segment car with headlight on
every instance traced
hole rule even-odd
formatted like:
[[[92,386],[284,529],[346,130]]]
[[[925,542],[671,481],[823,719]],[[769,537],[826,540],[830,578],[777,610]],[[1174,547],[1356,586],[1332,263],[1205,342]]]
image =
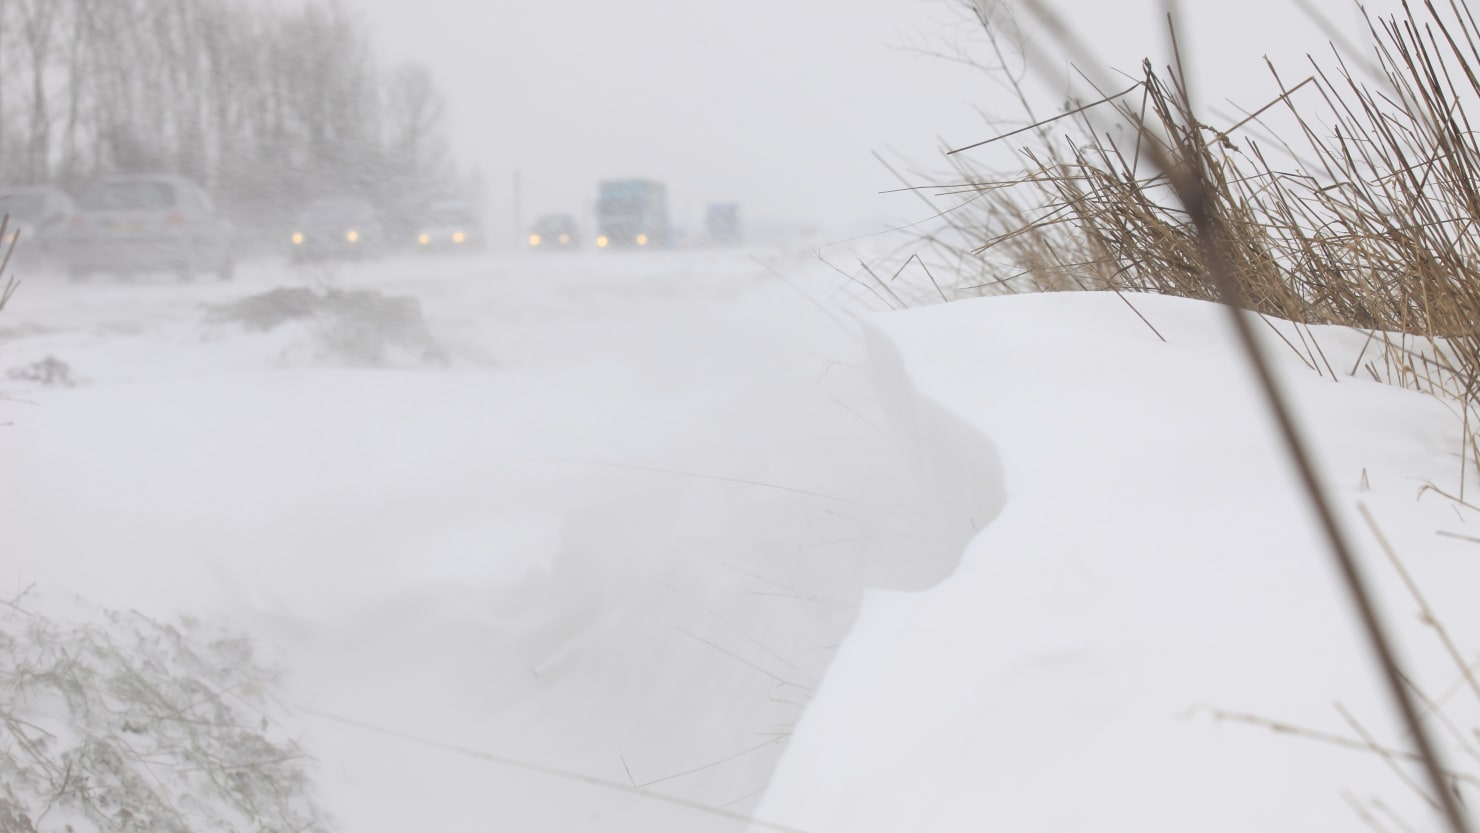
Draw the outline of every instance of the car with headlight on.
[[[187,177],[171,174],[119,174],[100,177],[85,187],[77,198],[77,212],[69,219],[66,229],[52,238],[55,253],[73,279],[80,279],[97,272],[128,276],[137,272],[168,271],[188,280],[201,272],[212,272],[226,280],[234,274],[234,225],[218,212],[211,198],[199,185]]]
[[[367,201],[353,197],[334,197],[316,200],[306,205],[297,215],[289,239],[291,260],[295,262],[360,258],[377,256],[383,251],[386,241],[378,211]]]
[[[482,224],[477,211],[470,205],[460,202],[449,201],[430,204],[422,213],[422,221],[416,227],[414,235],[415,246],[418,251],[437,252],[449,252],[480,249],[485,245]]]
[[[528,243],[532,251],[573,251],[580,247],[579,229],[574,218],[568,214],[550,214],[538,218],[531,228]]]
[[[67,193],[58,187],[47,185],[0,187],[0,215],[8,216],[7,232],[0,246],[0,257],[15,242],[11,268],[25,268],[37,266],[48,260],[54,249],[56,236],[65,229],[68,220],[78,212],[75,202]]]

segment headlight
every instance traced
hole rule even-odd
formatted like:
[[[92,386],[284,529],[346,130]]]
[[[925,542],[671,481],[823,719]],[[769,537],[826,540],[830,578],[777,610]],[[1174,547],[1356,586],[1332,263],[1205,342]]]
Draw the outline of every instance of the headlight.
[[[452,234],[452,241],[456,244],[460,244],[464,242],[466,238],[464,232],[459,231]]]
[[[356,243],[359,239],[359,233],[355,230],[351,230],[346,233],[345,238],[349,243]]]
[[[421,245],[429,245],[431,241],[430,235],[426,233],[421,233],[418,237],[418,243]]]
[[[529,237],[529,244],[536,247],[540,245],[541,241],[540,235],[536,234],[531,234]]]
[[[570,243],[570,234],[561,234],[559,237],[559,241],[562,245]]]
[[[608,245],[609,241],[607,237],[603,235],[604,236],[600,236],[596,239],[596,243],[598,247],[605,247]]]
[[[294,245],[302,245],[304,241],[304,234],[296,232],[291,235],[291,240]]]
[[[637,245],[642,246],[646,245],[648,241],[647,235],[643,234],[639,234],[636,238]]]

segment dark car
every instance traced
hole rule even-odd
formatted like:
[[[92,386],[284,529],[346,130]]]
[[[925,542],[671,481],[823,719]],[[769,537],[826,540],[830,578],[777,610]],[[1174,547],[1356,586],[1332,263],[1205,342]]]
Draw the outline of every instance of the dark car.
[[[578,249],[580,245],[579,230],[573,217],[567,214],[553,214],[540,217],[531,228],[528,243],[533,251],[566,251]]]
[[[167,174],[126,174],[101,177],[87,186],[77,198],[78,212],[72,216],[66,231],[55,238],[57,254],[74,280],[98,272],[126,275],[142,271],[171,271],[186,279],[204,270],[229,280],[234,270],[232,225],[218,213],[211,199],[196,183],[182,176]]]
[[[76,204],[68,194],[55,186],[38,185],[28,186],[0,187],[0,213],[9,217],[9,225],[5,238],[0,243],[0,257],[13,241],[17,242],[11,265],[22,268],[42,263],[54,249],[57,235],[65,231],[67,223],[77,212]]]
[[[384,250],[386,242],[379,214],[368,201],[354,197],[332,197],[314,201],[305,206],[296,219],[291,237],[290,258],[296,262],[332,259],[352,259],[377,256]]]

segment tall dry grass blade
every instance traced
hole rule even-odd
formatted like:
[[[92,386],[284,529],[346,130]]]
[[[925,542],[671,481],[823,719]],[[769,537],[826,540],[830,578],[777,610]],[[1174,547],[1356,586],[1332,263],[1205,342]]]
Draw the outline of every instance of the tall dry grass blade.
[[[1363,725],[1355,719],[1345,707],[1338,703],[1335,708],[1348,724],[1362,739],[1365,746],[1382,760],[1401,782],[1408,786],[1413,793],[1437,811],[1443,812],[1441,800],[1437,799],[1427,791],[1398,763],[1397,758],[1386,749],[1380,746]],[[1440,780],[1439,787],[1444,794],[1449,792],[1449,785]]]
[[[1215,720],[1240,723],[1267,729],[1277,734],[1286,735],[1345,749],[1381,755],[1392,759],[1421,764],[1421,757],[1418,753],[1385,746],[1359,737],[1354,738],[1275,720],[1252,714],[1215,710],[1212,715]],[[1446,778],[1480,787],[1480,777],[1457,771],[1445,771]]]
[[[1130,87],[1121,92],[1081,106],[1055,116],[1035,122],[1022,128],[965,146],[960,147],[947,151],[947,155],[952,155],[966,151],[976,149],[1027,132],[1039,129],[1047,125],[1060,120],[1073,117],[1102,104],[1109,102],[1134,92],[1141,85],[1137,84]]]
[[[1376,818],[1356,796],[1348,791],[1342,791],[1343,798],[1363,823],[1375,833],[1391,833],[1380,824]]]
[[[772,822],[672,795],[632,786],[621,782],[518,759],[433,739],[359,720],[312,709],[304,709],[305,713],[339,724],[465,757],[566,781],[584,784],[678,807],[780,833],[808,833],[802,829]]]
[[[1373,798],[1373,807],[1379,812],[1389,819],[1403,833],[1418,833],[1418,831],[1409,823],[1395,810],[1384,802],[1379,798]]]
[[[1358,510],[1387,558],[1420,610],[1422,623],[1434,629],[1454,665],[1468,685],[1480,704],[1480,683],[1470,669],[1442,620],[1435,612],[1402,561],[1365,503],[1358,503]]]

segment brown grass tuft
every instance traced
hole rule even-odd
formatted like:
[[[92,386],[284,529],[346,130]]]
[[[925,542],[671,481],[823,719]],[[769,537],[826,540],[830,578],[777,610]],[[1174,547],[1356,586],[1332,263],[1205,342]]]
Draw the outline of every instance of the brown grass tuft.
[[[1390,354],[1370,365],[1394,382],[1474,399],[1480,368],[1480,151],[1464,107],[1480,101],[1480,30],[1462,1],[1443,14],[1430,3],[1423,11],[1368,22],[1383,82],[1363,83],[1339,54],[1331,72],[1313,61],[1311,75],[1289,84],[1270,66],[1281,93],[1238,123],[1221,129],[1197,121],[1179,75],[1144,62],[1138,83],[1033,125],[951,152],[953,182],[924,189],[928,194],[967,198],[924,237],[932,260],[956,266],[955,282],[917,292],[919,301],[1032,291],[1105,290],[1218,300],[1192,220],[1179,204],[1164,173],[1146,167],[1143,142],[1157,142],[1164,155],[1204,174],[1209,206],[1229,266],[1249,309],[1302,324],[1338,324],[1372,332]],[[1010,176],[992,175],[972,160],[980,147],[1026,135],[1039,143],[1016,151],[1022,168]],[[1275,120],[1289,141],[1267,133]]]

